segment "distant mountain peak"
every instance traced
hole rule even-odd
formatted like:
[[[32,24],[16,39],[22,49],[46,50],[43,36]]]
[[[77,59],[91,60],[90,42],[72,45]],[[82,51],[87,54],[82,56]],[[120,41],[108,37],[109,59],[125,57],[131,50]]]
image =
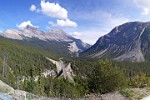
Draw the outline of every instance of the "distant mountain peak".
[[[84,44],[87,44],[83,42],[79,39],[77,39],[67,34],[67,33],[60,29],[51,29],[50,31],[46,32],[42,31],[36,27],[28,25],[27,27],[26,25],[26,28],[18,30],[13,29],[9,29],[5,32],[0,33],[0,36],[4,36],[3,37],[12,39],[26,41],[26,40],[30,41],[29,40],[34,42],[38,40],[38,43],[40,40],[40,42],[48,44],[48,46],[49,46],[53,45],[54,47],[50,47],[53,48],[57,47],[56,45],[55,45],[52,44],[63,45],[63,46],[60,47],[63,47],[64,47],[66,51],[70,54],[77,53],[85,50],[89,47],[88,43],[87,45]],[[45,46],[44,44],[41,46]],[[59,48],[61,49],[59,46],[58,47]],[[74,46],[73,44],[74,42]],[[56,51],[58,51],[57,49]]]
[[[59,29],[53,28],[48,32],[60,33],[66,33],[61,29]]]
[[[69,37],[71,36],[64,31],[65,30],[53,28],[49,31],[47,32],[58,36],[65,36]]]
[[[23,29],[20,30],[38,30],[38,28],[34,26],[28,25]]]

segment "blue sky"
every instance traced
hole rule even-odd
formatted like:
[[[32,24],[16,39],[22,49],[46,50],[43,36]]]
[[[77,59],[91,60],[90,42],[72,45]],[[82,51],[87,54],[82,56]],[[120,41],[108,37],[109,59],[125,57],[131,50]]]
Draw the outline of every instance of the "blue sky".
[[[7,29],[19,29],[24,27],[27,25],[31,25],[37,27],[42,30],[47,31],[51,29],[52,28],[57,28],[62,29],[68,33],[69,34],[78,38],[82,39],[82,40],[91,44],[95,43],[98,38],[111,31],[114,27],[129,21],[150,21],[150,0],[1,0],[0,5],[0,31],[4,31]]]

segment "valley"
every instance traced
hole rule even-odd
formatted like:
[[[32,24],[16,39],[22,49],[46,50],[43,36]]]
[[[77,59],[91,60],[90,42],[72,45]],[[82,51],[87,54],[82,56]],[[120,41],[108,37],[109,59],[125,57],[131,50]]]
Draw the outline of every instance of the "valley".
[[[45,33],[41,31],[28,25],[26,31],[33,35],[29,37],[25,36],[25,32],[15,30],[13,34],[17,34],[15,38],[10,35],[12,31],[6,32],[4,37],[1,32],[0,43],[0,75],[1,83],[8,87],[10,91],[6,93],[4,89],[0,89],[2,93],[6,94],[1,94],[5,99],[5,95],[11,95],[8,98],[16,97],[17,100],[19,100],[20,94],[25,93],[25,96],[22,97],[22,100],[28,95],[28,99],[31,96],[33,100],[43,99],[45,100],[60,99],[86,99],[84,98],[90,99],[92,95],[100,95],[94,97],[100,98],[111,100],[109,97],[113,96],[112,100],[117,100],[114,98],[119,98],[123,100],[143,98],[150,95],[149,91],[150,81],[150,66],[148,53],[149,51],[149,44],[145,45],[145,43],[149,43],[149,39],[147,39],[150,27],[148,28],[149,23],[137,22],[129,22],[115,28],[111,32],[104,36],[99,38],[99,40],[92,46],[85,43],[78,39],[68,36],[64,31],[60,30],[53,30],[49,33]],[[49,36],[41,37],[35,34],[41,34],[48,35],[52,38],[46,38]],[[126,32],[126,28],[130,27],[130,29]],[[88,46],[87,51],[84,47],[85,47]],[[59,35],[52,36],[57,33]],[[0,84],[1,88],[4,86]],[[142,93],[141,91],[148,91]],[[127,33],[133,33],[134,34],[127,34]],[[68,38],[68,40],[64,39]],[[140,95],[136,94],[140,93]]]
[[[150,0],[1,0],[0,5],[0,100],[150,100]]]

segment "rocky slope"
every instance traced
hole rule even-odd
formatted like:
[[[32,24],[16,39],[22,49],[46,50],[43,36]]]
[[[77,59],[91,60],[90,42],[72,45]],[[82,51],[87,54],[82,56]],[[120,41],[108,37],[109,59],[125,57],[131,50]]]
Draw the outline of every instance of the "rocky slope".
[[[16,90],[11,87],[2,81],[0,79],[0,100],[31,100],[36,98],[37,100],[38,96],[35,95],[27,92],[25,91],[20,90]]]
[[[133,88],[129,89],[126,89],[119,92],[117,92],[119,91],[110,93],[99,95],[90,94],[92,95],[86,95],[86,96],[82,98],[78,98],[78,100],[94,100],[92,99],[101,100],[142,100],[140,99],[145,100],[149,100],[150,96],[149,97],[150,93],[150,92],[149,88]],[[57,98],[51,97],[42,97],[29,93],[25,91],[20,90],[16,90],[11,87],[5,83],[0,80],[0,100],[58,100],[63,99],[63,98],[55,97]],[[66,100],[73,100],[69,98],[68,98],[64,98]]]
[[[69,55],[73,56],[74,55],[78,55],[78,53],[83,51],[90,47],[90,45],[81,41],[80,39],[77,39],[69,35],[62,30],[56,29],[51,29],[50,31],[46,32],[39,30],[39,29],[28,25],[26,28],[18,30],[13,29],[9,29],[4,32],[2,32],[1,31],[0,36],[7,38],[13,39],[15,40],[19,40],[25,42],[26,44],[30,44],[35,45],[44,49],[54,52],[54,53],[62,55],[65,51],[67,53],[63,55]]]
[[[125,61],[140,62],[148,60],[150,60],[150,51],[150,22],[130,22],[116,27],[109,33],[99,38],[97,42],[90,48],[83,53],[82,55],[94,58],[110,58],[114,60],[121,61]]]
[[[69,82],[74,83],[74,78],[73,78],[75,75],[72,68],[71,67],[71,63],[66,63],[60,59],[60,61],[56,61],[47,57],[45,58],[51,62],[56,65],[57,70],[57,74],[56,77],[61,77],[61,76],[66,79],[68,79]]]

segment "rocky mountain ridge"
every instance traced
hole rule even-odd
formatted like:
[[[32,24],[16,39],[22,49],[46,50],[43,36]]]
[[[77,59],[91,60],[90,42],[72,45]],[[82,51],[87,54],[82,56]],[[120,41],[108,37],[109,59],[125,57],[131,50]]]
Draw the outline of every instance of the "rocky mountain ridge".
[[[150,22],[130,22],[116,27],[109,33],[99,38],[95,44],[90,48],[83,53],[82,55],[94,58],[110,58],[114,60],[121,61],[125,61],[140,62],[150,60],[149,58],[150,44]]]
[[[82,40],[78,39],[75,38],[70,35],[69,35],[65,32],[63,30],[55,29],[51,29],[51,30],[46,32],[42,31],[35,27],[31,26],[27,25],[29,26],[26,26],[26,28],[18,30],[14,29],[9,29],[4,32],[0,32],[0,36],[11,39],[25,41],[29,42],[34,43],[39,46],[39,41],[41,46],[46,44],[47,48],[51,47],[52,48],[58,47],[55,50],[57,51],[60,46],[59,46],[60,44],[62,49],[64,48],[66,53],[67,51],[69,55],[70,52],[70,54],[74,54],[78,55],[78,53],[83,51],[90,47],[90,45],[86,43],[85,44]],[[43,44],[40,43],[45,43]]]

